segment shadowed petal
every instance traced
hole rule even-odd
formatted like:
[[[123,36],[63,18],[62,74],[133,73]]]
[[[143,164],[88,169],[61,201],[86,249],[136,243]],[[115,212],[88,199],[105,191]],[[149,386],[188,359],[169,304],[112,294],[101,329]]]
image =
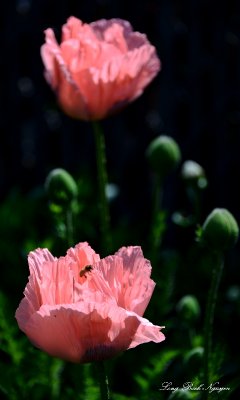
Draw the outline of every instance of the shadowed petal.
[[[75,304],[55,307],[42,306],[40,310],[32,316],[25,327],[25,332],[34,345],[45,351],[51,355],[74,362],[88,362],[108,358],[128,348],[133,347],[140,343],[141,338],[139,333],[135,340],[140,342],[132,346],[131,343],[137,332],[140,322],[139,317],[133,313],[129,313],[122,309],[107,303],[101,305],[83,302]],[[145,331],[145,335],[141,333],[142,337],[145,342],[151,340]]]

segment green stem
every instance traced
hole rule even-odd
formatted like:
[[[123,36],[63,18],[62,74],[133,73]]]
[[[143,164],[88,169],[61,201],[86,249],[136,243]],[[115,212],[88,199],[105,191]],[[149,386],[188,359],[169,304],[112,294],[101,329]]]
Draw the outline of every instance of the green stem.
[[[153,207],[152,222],[150,238],[151,241],[150,245],[151,249],[151,259],[154,266],[157,263],[158,253],[161,243],[165,225],[161,208],[162,192],[162,182],[159,177],[155,177],[154,187],[153,200]]]
[[[100,226],[102,237],[102,245],[104,252],[109,253],[112,246],[110,232],[110,216],[108,203],[106,194],[107,180],[106,160],[105,147],[105,142],[104,135],[98,122],[93,122],[93,127],[95,139],[96,151],[96,157],[97,165],[98,179],[100,202],[99,206],[100,218]]]
[[[204,378],[205,388],[209,387],[210,381],[209,382],[210,375],[211,356],[212,350],[212,339],[213,327],[214,315],[217,297],[218,290],[223,269],[224,263],[222,255],[214,253],[214,262],[215,266],[213,270],[211,285],[209,292],[208,297],[206,312],[204,330]],[[205,394],[205,399],[208,399],[208,389],[204,392]]]
[[[98,370],[99,383],[100,387],[101,400],[110,400],[110,396],[108,382],[108,378],[106,372],[105,365],[103,361],[99,361],[95,363],[95,364]]]

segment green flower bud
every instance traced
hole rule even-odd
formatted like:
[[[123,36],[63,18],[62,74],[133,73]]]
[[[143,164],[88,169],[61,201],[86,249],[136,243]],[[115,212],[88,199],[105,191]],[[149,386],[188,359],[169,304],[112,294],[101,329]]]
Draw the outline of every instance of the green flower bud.
[[[227,209],[215,208],[209,215],[205,221],[202,227],[200,235],[200,242],[204,243],[209,247],[217,251],[225,251],[229,249],[234,246],[238,239],[239,233],[239,228],[237,223],[235,219],[231,213]]]
[[[181,153],[178,145],[173,138],[165,135],[161,135],[152,141],[148,147],[146,151],[146,155],[150,165],[154,172],[156,172],[160,177],[164,177],[174,170],[179,163],[181,159]]]
[[[188,390],[182,389],[178,389],[180,390],[173,391],[169,397],[168,396],[168,400],[188,400],[192,399],[192,395],[190,391]]]
[[[196,373],[198,369],[199,370],[202,365],[203,359],[204,350],[203,347],[196,347],[188,352],[185,356],[183,362],[187,369],[193,373]]]
[[[52,170],[46,178],[45,187],[49,197],[52,202],[58,205],[64,206],[72,202],[77,197],[78,191],[77,185],[75,181],[72,177],[66,170],[59,168]]]
[[[229,287],[226,294],[227,299],[232,302],[239,301],[240,299],[240,286],[234,285],[233,285]]]
[[[195,186],[199,188],[199,189],[203,189],[206,188],[207,184],[207,180],[206,178],[204,169],[199,164],[194,161],[190,160],[188,160],[183,163],[181,171],[181,175],[184,180],[187,183]]]
[[[200,307],[198,301],[195,296],[190,295],[186,295],[179,301],[176,308],[180,318],[187,322],[194,322],[199,318],[200,314]]]

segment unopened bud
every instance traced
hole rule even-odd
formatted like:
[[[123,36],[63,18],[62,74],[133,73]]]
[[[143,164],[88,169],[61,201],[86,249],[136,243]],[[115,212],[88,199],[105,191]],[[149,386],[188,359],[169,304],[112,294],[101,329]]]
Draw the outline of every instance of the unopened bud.
[[[66,205],[72,202],[77,197],[78,191],[77,185],[75,181],[71,175],[65,170],[60,168],[52,170],[46,178],[45,187],[49,197],[52,202],[59,205]]]
[[[178,145],[173,138],[165,135],[161,135],[152,141],[148,147],[146,153],[149,163],[154,172],[158,174],[161,177],[165,177],[176,168],[179,163],[181,159],[181,153]]]
[[[207,184],[207,180],[206,178],[204,169],[197,162],[190,160],[188,160],[183,163],[181,171],[181,175],[184,180],[187,183],[195,186],[199,188],[199,189],[203,189],[206,188]]]
[[[200,314],[200,307],[198,301],[195,296],[190,295],[186,295],[179,301],[176,308],[180,318],[187,322],[194,322],[199,318]]]
[[[237,223],[235,219],[231,213],[227,209],[215,208],[209,215],[205,221],[202,227],[199,240],[206,245],[214,250],[219,251],[225,251],[233,247],[236,243],[238,239],[239,233],[239,228]]]
[[[196,372],[202,366],[203,360],[204,351],[203,347],[196,347],[188,352],[184,358],[184,363],[188,370],[194,372]]]

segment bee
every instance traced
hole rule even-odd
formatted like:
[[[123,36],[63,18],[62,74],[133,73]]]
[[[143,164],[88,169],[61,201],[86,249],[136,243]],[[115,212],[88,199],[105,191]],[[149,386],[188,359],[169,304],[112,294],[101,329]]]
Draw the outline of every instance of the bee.
[[[93,268],[91,265],[88,265],[84,267],[79,273],[80,277],[83,277],[83,275],[86,279],[86,275],[85,275],[86,273],[91,271]]]

